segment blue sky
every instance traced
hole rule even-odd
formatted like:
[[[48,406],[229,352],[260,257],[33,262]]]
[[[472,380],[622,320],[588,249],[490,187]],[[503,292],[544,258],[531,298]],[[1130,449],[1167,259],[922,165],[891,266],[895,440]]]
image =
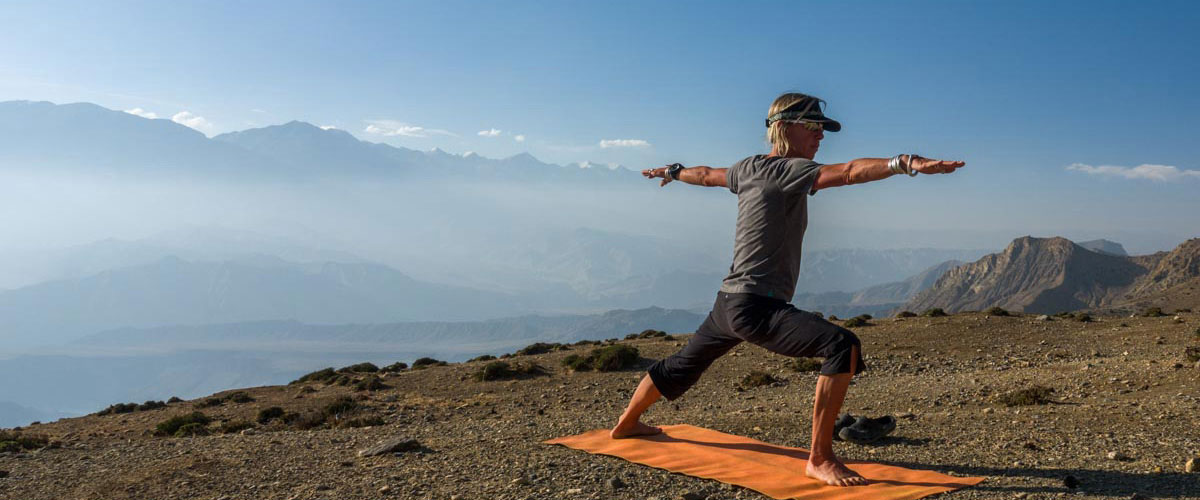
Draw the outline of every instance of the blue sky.
[[[824,203],[825,217],[847,228],[990,230],[1023,234],[1118,238],[1134,249],[1150,250],[1200,233],[1200,147],[1195,120],[1200,113],[1200,7],[1184,2],[353,2],[179,2],[7,2],[0,17],[0,100],[84,101],[181,120],[210,134],[297,120],[349,130],[359,138],[417,149],[439,148],[498,157],[528,151],[546,162],[615,162],[637,169],[669,162],[724,166],[764,148],[762,119],[771,100],[781,91],[798,90],[822,96],[845,129],[826,138],[817,160],[828,162],[908,152],[967,160],[967,169],[953,176],[893,180],[849,189]]]

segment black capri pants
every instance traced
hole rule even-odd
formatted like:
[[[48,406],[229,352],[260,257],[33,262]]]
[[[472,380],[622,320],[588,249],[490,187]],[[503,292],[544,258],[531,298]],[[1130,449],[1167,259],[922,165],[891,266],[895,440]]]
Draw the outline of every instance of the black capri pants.
[[[669,400],[674,400],[691,388],[710,365],[742,341],[747,341],[778,354],[794,357],[817,357],[825,358],[820,373],[824,375],[851,373],[852,347],[857,346],[858,357],[854,361],[855,375],[865,370],[861,352],[861,342],[851,331],[834,324],[815,314],[797,309],[785,300],[748,293],[732,293],[720,292],[708,317],[686,345],[678,352],[652,365],[647,372],[660,393]]]

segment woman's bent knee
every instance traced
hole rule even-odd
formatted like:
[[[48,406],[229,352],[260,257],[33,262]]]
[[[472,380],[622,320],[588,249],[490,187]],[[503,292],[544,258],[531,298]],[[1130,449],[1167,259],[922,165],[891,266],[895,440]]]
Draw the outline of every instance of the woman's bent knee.
[[[851,331],[842,329],[838,337],[829,350],[829,354],[822,365],[821,374],[828,375],[833,375],[847,373],[854,375],[862,372],[864,368],[862,357],[862,344],[858,337]]]

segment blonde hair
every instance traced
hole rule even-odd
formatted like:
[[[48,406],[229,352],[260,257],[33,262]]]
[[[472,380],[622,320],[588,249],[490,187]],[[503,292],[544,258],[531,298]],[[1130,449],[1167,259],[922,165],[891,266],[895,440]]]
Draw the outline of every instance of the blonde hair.
[[[782,156],[788,156],[792,146],[786,141],[786,128],[787,124],[781,120],[772,123],[767,131],[767,140],[778,152]],[[801,101],[812,97],[802,93],[793,93],[785,93],[776,98],[771,105],[767,114],[768,118]]]

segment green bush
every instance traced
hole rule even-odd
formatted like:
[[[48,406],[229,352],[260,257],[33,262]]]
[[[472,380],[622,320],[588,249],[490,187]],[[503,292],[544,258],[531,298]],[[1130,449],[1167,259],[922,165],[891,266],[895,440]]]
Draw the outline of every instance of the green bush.
[[[223,423],[220,429],[222,433],[228,434],[237,433],[243,430],[255,427],[255,424],[245,421],[237,421],[235,422],[227,422]]]
[[[372,375],[365,378],[354,385],[355,390],[360,391],[373,391],[388,388],[388,386],[384,384],[380,378]]]
[[[284,417],[285,413],[282,407],[274,406],[272,407],[266,408],[259,411],[256,419],[259,424],[264,424],[274,419],[280,419]]]
[[[810,312],[820,318],[824,318],[825,316],[822,312],[818,311],[812,311]]]
[[[396,362],[381,368],[378,370],[382,373],[394,373],[403,371],[408,369],[408,364],[403,362]]]
[[[930,308],[921,313],[921,316],[926,317],[944,317],[948,314],[941,308]]]
[[[845,320],[842,325],[846,328],[854,328],[866,326],[870,326],[872,324],[867,321],[871,317],[868,315],[861,315]]]
[[[591,367],[596,370],[603,372],[620,370],[631,366],[636,363],[639,355],[638,349],[629,346],[619,345],[610,345],[593,350],[589,355],[591,359]]]
[[[346,386],[351,385],[357,382],[357,379],[348,375],[343,374],[334,379],[333,384],[340,386]]]
[[[1087,313],[1081,312],[1077,312],[1072,315],[1073,319],[1079,322],[1092,322],[1093,318]]]
[[[150,400],[138,405],[136,409],[139,411],[146,411],[166,407],[167,403],[160,401],[156,401]]]
[[[1190,346],[1185,348],[1185,357],[1188,361],[1193,362],[1200,361],[1200,346]]]
[[[242,403],[248,403],[256,400],[245,391],[237,391],[218,397],[210,397],[198,402],[194,403],[193,407],[200,408],[206,408],[220,406],[227,402]]]
[[[200,409],[213,407],[222,405],[225,402],[224,398],[216,397],[211,397],[197,402],[193,404],[194,407]]]
[[[322,414],[329,416],[335,416],[349,412],[359,408],[358,402],[347,396],[342,396],[327,404],[322,410]]]
[[[840,321],[840,319],[838,316],[831,314],[828,318],[829,321]]]
[[[601,341],[589,340],[581,340],[576,342],[572,345],[578,346],[597,345],[601,345]]]
[[[1003,394],[998,397],[998,401],[1008,407],[1016,406],[1041,405],[1050,402],[1049,396],[1054,392],[1054,389],[1044,386],[1036,385],[1030,388],[1013,391]]]
[[[625,337],[626,340],[643,339],[659,338],[667,336],[666,332],[652,329],[648,329],[638,333],[630,334]]]
[[[823,364],[822,360],[817,358],[797,357],[788,362],[787,366],[794,371],[799,372],[819,372]]]
[[[481,367],[473,376],[478,381],[483,381],[504,380],[518,378],[524,378],[546,374],[545,370],[540,366],[532,362],[517,362],[511,365],[507,362],[503,361],[492,361]]]
[[[348,373],[375,373],[379,371],[378,367],[372,363],[368,362],[364,362],[344,367],[338,370],[339,372]]]
[[[136,411],[139,405],[135,403],[116,403],[98,412],[97,415],[104,415],[128,413]]]
[[[633,347],[617,344],[613,344],[594,349],[586,356],[575,354],[569,355],[561,361],[563,366],[573,371],[587,371],[591,370],[604,371],[617,371],[634,365],[639,358],[639,350]]]
[[[181,429],[185,426],[192,425],[188,432],[192,433],[196,432],[197,427],[202,428],[213,420],[201,412],[196,411],[186,415],[175,416],[157,424],[155,434],[161,436],[176,436]]]
[[[984,313],[991,316],[999,316],[1002,317],[1011,315],[1007,310],[997,306],[993,306],[993,307],[986,309]]]
[[[205,436],[209,434],[209,431],[205,424],[197,423],[188,423],[181,426],[173,435],[175,437],[201,436]]]
[[[765,386],[779,381],[777,379],[765,372],[757,371],[753,371],[742,378],[741,384],[743,387],[750,388]]]
[[[481,355],[470,359],[468,362],[493,361],[497,359],[497,357],[489,354],[484,354],[486,355]]]
[[[591,369],[590,361],[587,357],[576,354],[571,354],[564,358],[561,362],[563,366],[573,371],[586,371]]]
[[[1146,317],[1159,317],[1168,316],[1161,309],[1160,307],[1150,307],[1142,312],[1141,316]]]
[[[1176,309],[1175,313],[1177,314],[1182,313],[1189,313],[1193,312],[1191,308],[1178,308],[1180,309]]]
[[[444,361],[443,361],[428,357],[423,357],[416,360],[412,363],[412,369],[422,369],[427,368],[433,366],[445,366],[448,364]]]
[[[298,379],[290,383],[292,384],[314,382],[329,383],[334,380],[339,376],[333,368],[329,367],[303,375]]]
[[[291,412],[287,413],[282,417],[282,421],[286,424],[300,430],[305,430],[317,428],[325,425],[327,420],[327,416],[320,412],[311,411],[303,414],[295,412]]]
[[[4,431],[0,430],[0,453],[5,452],[19,452],[25,450],[31,450],[38,449],[50,446],[49,438],[39,435],[26,435],[19,431]]]
[[[558,350],[564,349],[567,347],[560,343],[550,343],[538,342],[527,346],[515,352],[514,355],[530,355],[543,354]]]
[[[915,317],[918,315],[910,311],[905,310],[900,312],[895,315],[895,317],[900,318],[906,318]]]
[[[256,400],[246,392],[242,391],[237,391],[224,396],[224,400],[236,403],[248,403]]]
[[[174,396],[167,400],[167,404],[183,402],[184,400],[176,396]]]

